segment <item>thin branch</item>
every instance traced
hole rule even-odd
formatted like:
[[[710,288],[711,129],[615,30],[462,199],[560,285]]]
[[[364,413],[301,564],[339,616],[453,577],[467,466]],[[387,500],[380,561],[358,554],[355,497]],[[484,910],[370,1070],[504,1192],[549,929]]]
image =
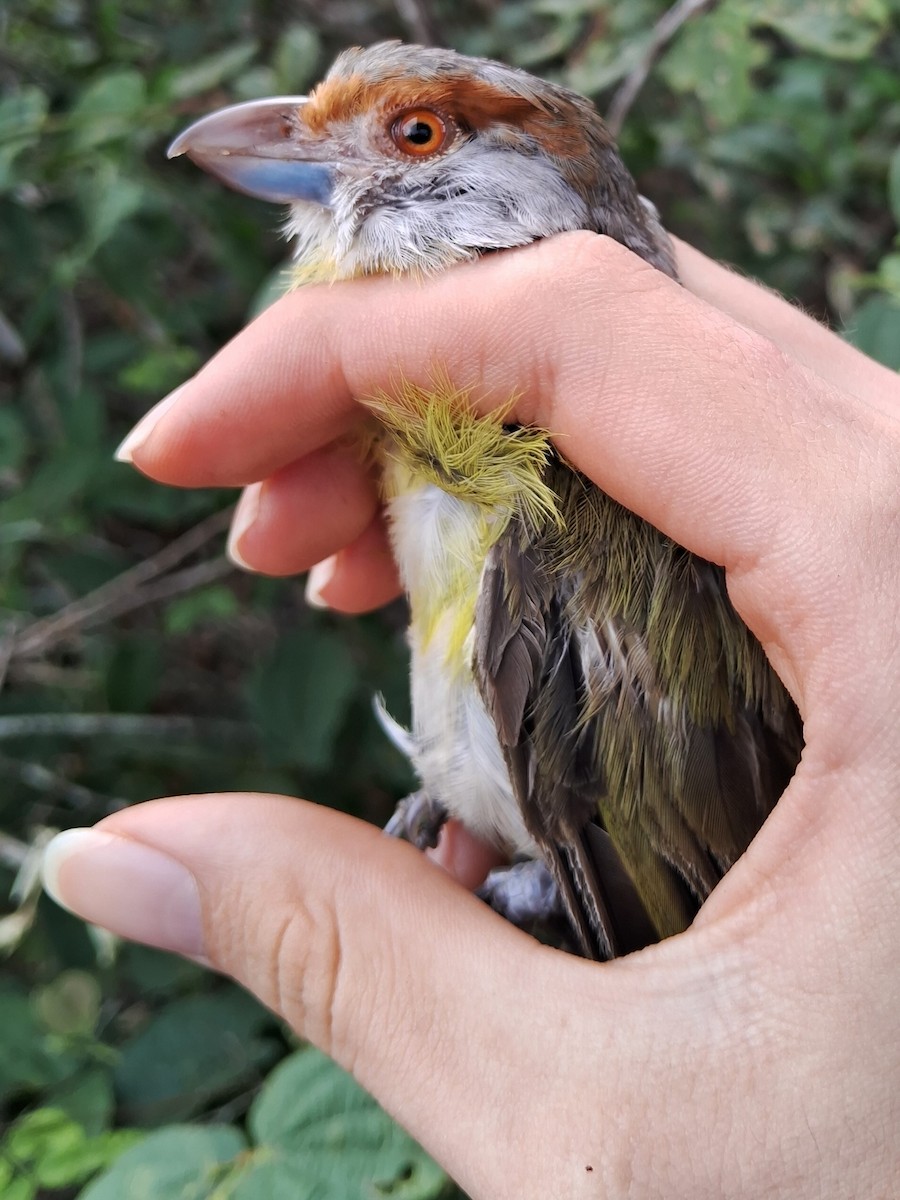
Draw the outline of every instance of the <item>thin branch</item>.
[[[101,610],[87,615],[79,625],[82,629],[91,627],[101,621],[110,621],[142,607],[189,592],[197,590],[234,572],[234,565],[224,555],[191,566],[164,576],[158,580],[133,590],[111,595],[108,601]],[[57,641],[69,634],[68,629],[53,640]],[[38,652],[44,652],[49,646],[42,644]],[[18,651],[14,648],[13,657],[17,657]]]
[[[223,555],[211,560],[205,561],[166,576],[154,583],[143,588],[132,597],[123,597],[122,603],[109,611],[108,616],[119,616],[136,608],[181,594],[193,591],[232,574],[235,569],[234,564]]]
[[[0,862],[17,871],[23,866],[29,856],[30,848],[27,844],[5,833],[0,832]]]
[[[0,310],[0,360],[14,367],[19,367],[24,363],[27,357],[27,348],[25,343],[18,331],[7,317]]]
[[[84,691],[96,685],[98,670],[85,668],[61,665],[48,660],[21,660],[9,665],[8,681],[13,684],[74,691]]]
[[[82,383],[84,352],[84,333],[77,304],[71,291],[63,291],[60,300],[60,307],[65,344],[66,364],[65,372],[66,386],[70,397],[78,396]]]
[[[81,785],[74,783],[55,773],[40,764],[0,754],[0,775],[11,776],[30,788],[53,796],[75,809],[96,808],[109,812],[128,806],[128,801],[122,798],[103,794]]]
[[[628,75],[615,93],[606,116],[606,124],[616,138],[620,133],[626,117],[647,79],[654,64],[667,45],[686,21],[715,5],[719,0],[677,0],[657,22],[653,28],[649,41],[640,60]]]
[[[84,738],[111,736],[129,738],[193,738],[226,742],[235,741],[245,744],[256,740],[256,734],[252,727],[241,722],[224,719],[130,714],[37,713],[33,714],[11,714],[0,717],[0,741],[29,737],[66,736]]]
[[[0,691],[1,693],[6,683],[14,642],[14,636],[15,626],[13,623],[13,630],[0,640]]]
[[[414,41],[424,45],[443,45],[443,41],[437,21],[426,0],[394,0],[395,5],[398,15]]]
[[[229,508],[213,514],[167,545],[156,554],[132,567],[87,595],[74,601],[52,615],[33,622],[14,635],[10,658],[30,657],[44,653],[77,630],[113,615],[119,615],[158,598],[160,593],[141,587],[175,566],[224,531],[230,523],[233,509]]]

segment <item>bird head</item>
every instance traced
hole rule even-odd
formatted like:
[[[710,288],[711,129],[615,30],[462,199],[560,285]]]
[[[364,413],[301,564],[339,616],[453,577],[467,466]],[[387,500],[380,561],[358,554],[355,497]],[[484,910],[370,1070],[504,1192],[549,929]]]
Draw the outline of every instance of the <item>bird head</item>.
[[[563,231],[582,229],[608,234],[672,276],[675,272],[671,248],[653,207],[639,195],[607,129],[592,104],[579,94],[497,62],[464,56],[453,51],[389,42],[344,51],[310,96],[277,97],[230,106],[195,122],[170,145],[169,157],[184,154],[228,186],[253,196],[289,205],[286,233],[295,241],[297,261],[310,277],[343,278],[372,273],[430,272],[499,249],[522,245]]]

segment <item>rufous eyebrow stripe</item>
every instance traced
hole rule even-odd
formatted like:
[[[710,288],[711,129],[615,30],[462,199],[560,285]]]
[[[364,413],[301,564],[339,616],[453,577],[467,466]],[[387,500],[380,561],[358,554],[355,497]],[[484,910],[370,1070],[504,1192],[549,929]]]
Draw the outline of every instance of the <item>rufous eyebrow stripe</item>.
[[[460,75],[449,75],[441,80],[429,80],[403,75],[374,80],[357,73],[326,78],[311,94],[300,115],[311,133],[323,135],[333,123],[345,122],[366,111],[379,111],[390,117],[409,109],[433,108],[452,117],[461,127],[476,130],[495,124],[507,124],[537,138],[554,154],[577,157],[590,152],[582,131],[583,114],[560,103],[541,107],[526,98],[512,94],[484,80]]]

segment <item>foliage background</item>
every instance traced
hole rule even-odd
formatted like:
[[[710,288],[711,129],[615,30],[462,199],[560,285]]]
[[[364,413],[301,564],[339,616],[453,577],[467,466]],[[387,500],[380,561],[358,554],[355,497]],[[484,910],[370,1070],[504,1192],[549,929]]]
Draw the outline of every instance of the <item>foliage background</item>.
[[[305,609],[300,583],[238,575],[221,555],[230,495],[168,491],[111,462],[113,448],[139,416],[234,333],[261,299],[284,254],[272,212],[164,159],[165,142],[191,118],[228,101],[307,89],[343,45],[391,36],[434,41],[505,59],[573,85],[607,110],[623,79],[642,61],[667,5],[661,0],[347,0],[243,5],[234,0],[14,0],[0,12],[0,847],[0,1194],[13,1200],[81,1195],[149,1197],[439,1196],[453,1186],[351,1083],[292,1037],[235,986],[166,956],[96,935],[38,895],[35,862],[51,830],[91,823],[116,807],[162,794],[240,787],[309,796],[381,823],[409,782],[405,767],[372,723],[370,696],[380,690],[400,716],[406,703],[401,613],[346,622]],[[680,0],[688,19],[657,55],[620,136],[626,159],[675,232],[790,294],[881,360],[900,368],[900,0]]]

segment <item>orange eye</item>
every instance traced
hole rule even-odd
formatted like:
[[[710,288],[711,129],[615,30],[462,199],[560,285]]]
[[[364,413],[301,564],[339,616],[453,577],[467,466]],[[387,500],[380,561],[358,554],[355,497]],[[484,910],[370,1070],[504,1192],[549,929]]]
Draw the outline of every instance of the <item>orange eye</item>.
[[[440,150],[446,142],[448,135],[448,128],[444,120],[434,111],[425,109],[417,109],[403,114],[394,121],[391,128],[391,136],[395,145],[406,154],[416,157],[424,157]]]

